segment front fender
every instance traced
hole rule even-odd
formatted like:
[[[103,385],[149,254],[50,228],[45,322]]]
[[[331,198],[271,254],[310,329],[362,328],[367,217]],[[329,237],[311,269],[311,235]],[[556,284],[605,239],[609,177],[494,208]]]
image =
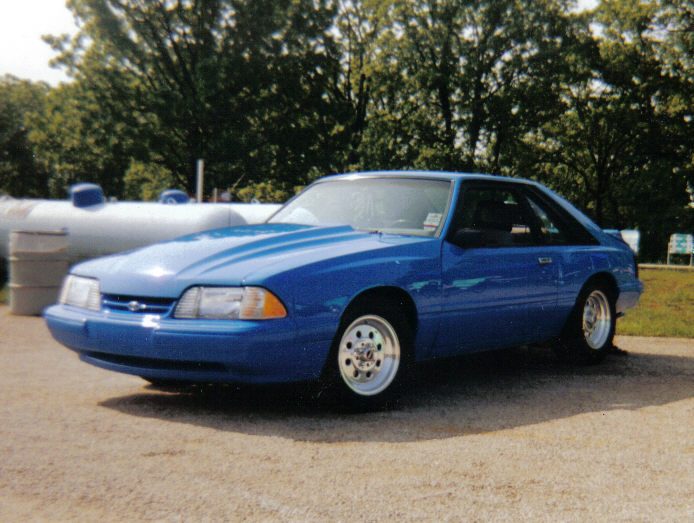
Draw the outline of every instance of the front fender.
[[[397,245],[371,253],[363,253],[322,261],[269,278],[264,284],[279,295],[291,296],[291,313],[297,327],[297,338],[300,343],[313,343],[317,341],[332,341],[336,333],[345,310],[357,297],[365,292],[386,288],[394,288],[406,293],[414,304],[419,321],[416,342],[418,353],[423,355],[435,334],[440,310],[441,282],[440,245],[439,241],[430,240],[419,243],[414,249],[410,241],[407,245]]]

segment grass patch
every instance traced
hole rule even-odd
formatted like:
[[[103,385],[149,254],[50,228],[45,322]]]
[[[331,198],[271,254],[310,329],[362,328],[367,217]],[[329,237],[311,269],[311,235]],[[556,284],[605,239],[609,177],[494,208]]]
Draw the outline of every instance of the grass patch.
[[[0,289],[0,303],[5,304],[9,303],[8,302],[8,288],[6,285],[1,288]]]
[[[694,338],[694,271],[646,269],[640,271],[640,278],[645,287],[638,306],[628,311],[625,316],[617,321],[617,334],[626,335],[678,337]]]

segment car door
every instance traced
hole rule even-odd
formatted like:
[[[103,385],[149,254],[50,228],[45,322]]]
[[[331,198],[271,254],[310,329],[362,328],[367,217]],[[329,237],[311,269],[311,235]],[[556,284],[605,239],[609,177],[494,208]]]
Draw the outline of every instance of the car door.
[[[448,236],[442,245],[442,320],[435,350],[438,356],[517,345],[538,339],[544,312],[555,310],[557,298],[558,268],[552,246],[544,244],[537,219],[522,189],[514,184],[486,182],[468,183],[463,185]]]

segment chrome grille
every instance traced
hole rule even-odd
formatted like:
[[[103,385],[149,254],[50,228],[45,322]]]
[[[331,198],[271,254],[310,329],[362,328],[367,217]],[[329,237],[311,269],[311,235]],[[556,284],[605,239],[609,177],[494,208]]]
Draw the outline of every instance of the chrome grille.
[[[102,297],[102,305],[104,309],[119,312],[124,312],[138,314],[154,314],[165,315],[169,313],[176,299],[168,298],[158,298],[131,296],[108,295],[104,294]]]

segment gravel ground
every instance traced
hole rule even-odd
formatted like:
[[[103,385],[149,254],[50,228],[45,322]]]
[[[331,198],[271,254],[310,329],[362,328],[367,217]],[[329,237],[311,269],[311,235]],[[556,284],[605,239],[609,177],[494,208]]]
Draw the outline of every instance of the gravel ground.
[[[305,399],[300,387],[225,389],[199,394],[161,392],[148,387],[143,380],[90,367],[51,339],[41,319],[10,316],[7,307],[0,306],[0,521],[41,520],[333,520],[337,521],[430,520],[564,520],[694,521],[694,340],[621,337],[616,342],[626,353],[611,355],[603,365],[578,369],[561,366],[546,349],[527,348],[424,366],[395,411],[344,415],[319,408]]]

